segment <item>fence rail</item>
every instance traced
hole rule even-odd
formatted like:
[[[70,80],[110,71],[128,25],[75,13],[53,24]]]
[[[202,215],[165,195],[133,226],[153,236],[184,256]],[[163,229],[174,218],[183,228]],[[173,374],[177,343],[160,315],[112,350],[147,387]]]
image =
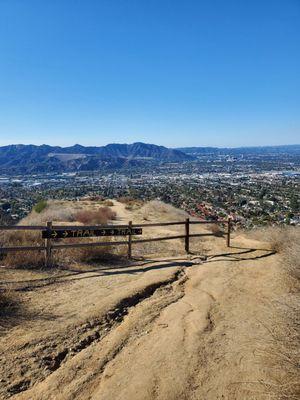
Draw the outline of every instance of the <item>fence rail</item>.
[[[85,231],[108,229],[128,229],[127,240],[108,242],[107,241],[101,242],[67,243],[55,243],[55,238],[46,238],[43,246],[22,246],[0,247],[0,254],[3,253],[29,251],[45,251],[45,266],[50,266],[52,258],[52,251],[67,248],[94,247],[109,246],[127,246],[128,250],[127,252],[128,258],[132,258],[132,248],[134,244],[159,241],[180,239],[184,239],[185,252],[189,253],[190,249],[190,238],[206,236],[215,236],[215,233],[206,233],[190,234],[190,225],[203,224],[219,224],[227,226],[225,233],[227,246],[230,247],[230,243],[231,229],[232,225],[235,221],[230,218],[223,220],[212,221],[206,220],[192,221],[188,218],[184,221],[156,223],[133,224],[131,220],[127,225],[86,225],[82,226],[64,225],[53,225],[51,221],[44,225],[39,225],[33,226],[29,225],[16,225],[6,226],[0,225],[0,231],[40,231],[42,236],[42,231],[49,230],[60,230]],[[133,233],[133,228],[143,228],[167,226],[174,226],[177,225],[185,225],[185,233],[181,235],[166,236],[138,239],[134,239]]]

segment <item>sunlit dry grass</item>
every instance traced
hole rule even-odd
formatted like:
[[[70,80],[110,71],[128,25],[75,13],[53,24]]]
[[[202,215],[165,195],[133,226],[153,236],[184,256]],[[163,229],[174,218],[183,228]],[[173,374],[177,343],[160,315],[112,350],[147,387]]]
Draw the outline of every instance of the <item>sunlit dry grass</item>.
[[[300,229],[296,227],[271,227],[256,231],[251,235],[256,238],[267,242],[272,250],[276,251],[280,257],[280,277],[282,286],[285,288],[285,293],[276,303],[269,307],[268,312],[270,316],[270,321],[265,321],[266,327],[270,334],[270,351],[264,354],[268,362],[272,367],[272,373],[273,379],[269,382],[263,382],[267,392],[272,399],[289,400],[295,400],[300,398],[300,291]]]

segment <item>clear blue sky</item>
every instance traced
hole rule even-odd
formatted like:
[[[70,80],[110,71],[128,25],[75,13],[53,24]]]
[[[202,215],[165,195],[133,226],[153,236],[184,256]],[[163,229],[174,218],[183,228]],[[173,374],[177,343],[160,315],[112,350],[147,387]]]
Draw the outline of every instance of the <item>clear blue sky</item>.
[[[79,143],[86,145],[101,145],[113,142],[128,142],[141,141],[171,146],[232,146],[300,143],[300,0],[96,0],[0,0],[0,144],[25,143],[68,145]]]

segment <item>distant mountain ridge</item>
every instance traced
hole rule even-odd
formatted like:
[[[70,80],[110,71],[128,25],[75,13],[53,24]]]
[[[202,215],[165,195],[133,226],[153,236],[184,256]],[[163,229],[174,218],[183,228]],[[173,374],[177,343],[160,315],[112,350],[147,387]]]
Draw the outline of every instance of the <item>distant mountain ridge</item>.
[[[140,142],[131,144],[109,144],[105,146],[98,147],[94,146],[85,147],[78,144],[70,147],[64,147],[44,145],[39,146],[33,145],[11,145],[0,147],[0,173],[36,173],[59,172],[87,171],[115,169],[121,169],[127,166],[137,166],[146,163],[179,162],[195,160],[195,157],[184,153],[176,149],[170,149],[163,146],[159,146],[152,144],[147,144]]]
[[[206,156],[212,157],[220,155],[228,155],[232,156],[245,155],[266,155],[270,156],[283,155],[291,156],[298,159],[300,156],[300,145],[267,146],[257,147],[224,148],[210,147],[186,147],[174,149],[156,145],[137,142],[132,144],[109,144],[105,146],[84,146],[77,144],[73,146],[66,147],[43,145],[11,145],[0,147],[0,174],[27,174],[95,171],[110,172],[130,168],[137,169],[141,167],[151,168],[151,166],[163,163],[177,163],[194,161],[199,160]]]
[[[293,145],[289,145],[267,146],[251,146],[227,148],[211,147],[183,147],[176,149],[183,152],[186,154],[197,156],[201,155],[213,154],[217,155],[224,154],[232,155],[245,154],[289,154],[300,155],[300,144],[295,144]]]

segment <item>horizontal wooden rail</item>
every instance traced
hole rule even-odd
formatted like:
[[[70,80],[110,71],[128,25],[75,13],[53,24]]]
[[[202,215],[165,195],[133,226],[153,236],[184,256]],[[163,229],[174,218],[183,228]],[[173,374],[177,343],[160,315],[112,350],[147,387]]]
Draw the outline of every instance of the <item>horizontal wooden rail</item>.
[[[85,230],[96,231],[103,228],[110,229],[126,228],[128,231],[127,235],[128,240],[119,241],[99,242],[67,243],[62,243],[51,237],[46,237],[44,246],[22,246],[0,247],[0,254],[3,253],[27,251],[45,251],[45,265],[49,267],[52,263],[52,251],[69,248],[99,247],[112,246],[128,246],[128,257],[131,258],[132,248],[132,244],[162,241],[181,239],[185,239],[184,244],[186,253],[189,253],[189,246],[190,238],[209,236],[217,236],[213,233],[202,233],[190,234],[190,225],[201,224],[227,224],[227,232],[222,232],[226,237],[227,246],[230,247],[230,243],[231,225],[237,221],[231,219],[211,221],[205,220],[191,220],[188,218],[184,221],[176,221],[157,223],[150,223],[132,224],[131,220],[128,224],[112,225],[54,225],[50,222],[44,225],[38,225],[34,226],[28,225],[16,225],[8,226],[0,225],[0,231],[10,231],[14,230],[19,231],[24,231],[28,230],[41,232],[46,230],[50,231],[55,230],[65,230],[80,231]],[[174,235],[140,239],[134,239],[134,228],[140,228],[170,226],[176,225],[185,225],[185,233],[180,235]]]
[[[0,247],[0,253],[14,252],[19,251],[43,251],[47,248],[44,246],[13,246],[9,247]]]
[[[170,240],[185,238],[187,236],[183,235],[178,235],[176,236],[169,236],[153,238],[143,239],[132,240],[132,243],[138,243],[151,242],[155,241]]]
[[[163,226],[180,225],[184,225],[185,223],[184,221],[180,221],[178,222],[174,222],[156,223],[149,223],[133,224],[132,227],[158,227]]]
[[[75,243],[71,243],[59,244],[55,244],[50,247],[53,249],[73,248],[88,247],[109,246],[122,245],[128,245],[128,241],[118,241],[114,242],[95,242]]]
[[[191,234],[188,236],[192,238],[195,237],[210,236],[217,236],[213,233],[203,233],[198,234]]]
[[[16,225],[10,225],[8,226],[4,225],[0,225],[0,230],[36,230],[40,231],[41,230],[46,229],[46,225],[37,226],[33,226],[29,225],[30,226]]]
[[[223,220],[209,221],[211,220],[199,220],[195,221],[190,221],[190,224],[227,224],[228,221],[226,219],[225,221]]]
[[[54,230],[68,230],[68,229],[76,231],[79,230],[97,230],[102,228],[106,228],[121,229],[128,228],[128,224],[126,225],[108,225],[103,224],[99,225],[53,225],[52,228]],[[45,227],[44,225],[43,229],[47,229],[46,225]]]

